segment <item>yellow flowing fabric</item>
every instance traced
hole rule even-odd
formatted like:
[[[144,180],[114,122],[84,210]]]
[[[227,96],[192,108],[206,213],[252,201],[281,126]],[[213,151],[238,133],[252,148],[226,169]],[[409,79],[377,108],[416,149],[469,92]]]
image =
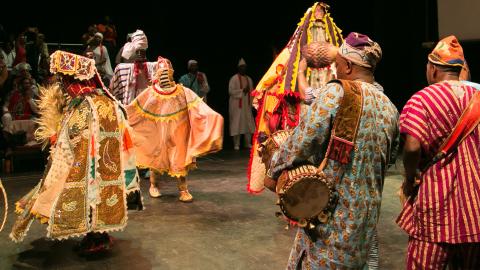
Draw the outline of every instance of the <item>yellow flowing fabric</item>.
[[[258,84],[254,92],[253,106],[258,110],[256,122],[256,133],[254,134],[250,159],[250,164],[247,172],[249,181],[247,187],[248,192],[253,193],[258,193],[262,192],[264,188],[265,166],[262,162],[258,152],[261,141],[259,141],[260,137],[267,137],[276,130],[269,126],[269,122],[275,113],[280,114],[274,117],[280,117],[281,129],[292,129],[298,124],[300,111],[300,103],[297,85],[298,64],[301,59],[301,48],[305,45],[313,41],[311,30],[316,20],[314,14],[316,7],[322,5],[326,10],[329,8],[322,3],[317,2],[311,7],[306,12],[300,21],[294,33],[286,46],[277,57]],[[322,20],[325,28],[326,41],[338,47],[343,43],[343,39],[340,28],[337,27],[329,13],[325,10],[325,14]],[[311,71],[307,69],[307,76]]]

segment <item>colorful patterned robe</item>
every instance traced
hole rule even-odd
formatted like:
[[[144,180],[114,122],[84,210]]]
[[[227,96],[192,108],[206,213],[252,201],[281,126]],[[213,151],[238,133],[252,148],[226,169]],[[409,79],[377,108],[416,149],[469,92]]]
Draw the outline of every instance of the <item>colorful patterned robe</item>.
[[[43,177],[39,184],[16,204],[17,212],[19,216],[10,235],[13,241],[22,241],[34,219],[38,218],[43,223],[48,223],[47,232],[47,237],[57,239],[63,239],[75,236],[81,236],[91,232],[107,232],[121,230],[127,225],[127,210],[126,197],[128,193],[139,190],[137,171],[135,165],[135,156],[132,141],[129,134],[128,127],[124,113],[113,99],[105,95],[101,90],[87,95],[74,98],[63,118],[55,145],[53,145],[48,164]]]
[[[324,172],[334,178],[339,198],[333,217],[329,219],[327,223],[318,225],[317,229],[319,236],[317,242],[312,242],[303,229],[299,227],[291,253],[287,269],[296,269],[301,265],[302,269],[340,269],[349,268],[360,269],[365,266],[370,245],[378,219],[381,201],[381,197],[386,169],[398,146],[399,140],[397,121],[398,113],[395,107],[387,97],[372,84],[361,83],[363,99],[363,109],[356,140],[349,164],[343,165],[336,161],[328,160]],[[302,115],[299,125],[294,129],[293,134],[279,149],[273,156],[271,164],[270,174],[276,179],[283,171],[299,164],[311,162],[318,166],[324,156],[329,142],[330,133],[340,100],[343,96],[343,89],[341,85],[336,83],[328,83],[307,111]]]

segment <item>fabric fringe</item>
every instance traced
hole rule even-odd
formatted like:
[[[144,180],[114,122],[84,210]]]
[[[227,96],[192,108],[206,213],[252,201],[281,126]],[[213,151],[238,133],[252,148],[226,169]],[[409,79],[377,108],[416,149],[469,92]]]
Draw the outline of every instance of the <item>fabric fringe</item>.
[[[60,126],[65,110],[70,99],[61,89],[60,84],[54,84],[46,87],[40,87],[40,98],[37,102],[39,110],[41,116],[36,122],[39,126],[34,134],[37,141],[43,143],[44,150],[50,141],[50,138],[54,137],[60,129]]]
[[[178,120],[186,114],[188,113],[188,109],[196,107],[202,100],[202,99],[198,97],[192,101],[188,103],[186,107],[181,109],[180,110],[169,115],[161,116],[163,115],[155,115],[155,114],[145,110],[145,109],[141,107],[137,100],[136,102],[135,100],[135,108],[139,114],[146,118],[156,122],[167,122],[174,121]]]
[[[161,175],[166,174],[171,177],[174,178],[186,177],[188,175],[189,171],[197,168],[196,163],[193,162],[185,166],[185,169],[182,170],[177,172],[173,172],[169,169],[162,168],[160,169],[154,168],[150,166],[143,164],[137,164],[137,168],[138,167],[142,169],[148,169],[152,170],[156,173]]]
[[[8,200],[6,191],[3,185],[1,179],[0,181],[0,191],[2,192],[4,199],[4,214],[1,225],[0,226],[0,233],[3,229],[5,224],[6,224],[8,212]]]

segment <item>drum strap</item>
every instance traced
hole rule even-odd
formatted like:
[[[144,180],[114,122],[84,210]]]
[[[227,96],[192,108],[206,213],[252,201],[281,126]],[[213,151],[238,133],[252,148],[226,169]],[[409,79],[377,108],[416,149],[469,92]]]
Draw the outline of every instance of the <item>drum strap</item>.
[[[351,160],[351,152],[354,148],[356,138],[362,113],[363,109],[363,99],[361,86],[360,82],[347,80],[335,80],[333,81],[341,84],[344,90],[344,94],[336,114],[334,121],[333,128],[331,132],[330,140],[325,157],[320,165],[319,170],[323,170],[326,164],[327,159],[335,160],[343,164],[348,164]]]

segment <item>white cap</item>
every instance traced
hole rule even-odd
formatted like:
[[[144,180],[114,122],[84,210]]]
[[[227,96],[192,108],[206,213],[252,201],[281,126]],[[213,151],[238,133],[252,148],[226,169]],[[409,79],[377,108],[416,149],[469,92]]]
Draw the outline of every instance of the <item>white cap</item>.
[[[194,64],[198,64],[199,63],[195,60],[192,59],[188,61],[187,67],[189,67]]]
[[[244,59],[242,58],[241,58],[238,63],[238,66],[247,65]]]
[[[103,34],[99,32],[97,32],[96,31],[95,36],[96,36],[100,37],[103,41]]]

